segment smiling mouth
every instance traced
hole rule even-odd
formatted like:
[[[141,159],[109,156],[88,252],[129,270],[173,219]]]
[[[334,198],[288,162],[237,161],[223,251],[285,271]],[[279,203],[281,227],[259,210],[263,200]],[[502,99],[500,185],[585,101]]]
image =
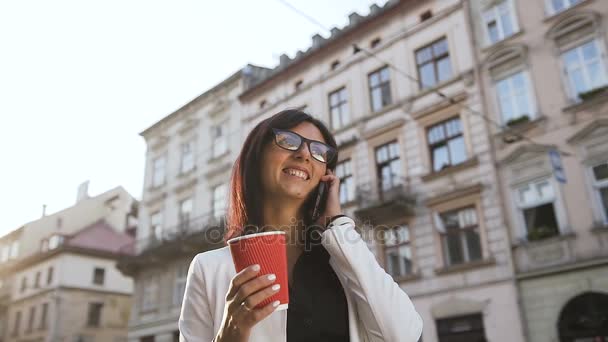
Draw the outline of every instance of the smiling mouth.
[[[298,178],[302,180],[307,180],[310,178],[308,174],[306,172],[299,170],[288,168],[282,170],[284,174]]]

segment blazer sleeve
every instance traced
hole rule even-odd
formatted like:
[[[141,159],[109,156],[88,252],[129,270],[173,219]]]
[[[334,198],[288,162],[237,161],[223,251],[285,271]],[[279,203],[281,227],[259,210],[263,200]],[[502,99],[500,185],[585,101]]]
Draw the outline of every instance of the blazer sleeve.
[[[194,258],[189,267],[180,315],[178,323],[180,334],[180,342],[212,342],[214,335],[213,322],[209,304],[205,289],[206,285],[204,281],[201,265],[199,261],[200,254]]]
[[[372,342],[397,342],[416,342],[421,335],[423,323],[413,304],[408,296],[393,279],[378,263],[375,257],[356,230],[354,221],[350,217],[342,216],[332,220],[322,235],[322,243],[330,255],[335,266],[334,270],[341,278],[346,280],[345,290],[351,293],[360,320]]]

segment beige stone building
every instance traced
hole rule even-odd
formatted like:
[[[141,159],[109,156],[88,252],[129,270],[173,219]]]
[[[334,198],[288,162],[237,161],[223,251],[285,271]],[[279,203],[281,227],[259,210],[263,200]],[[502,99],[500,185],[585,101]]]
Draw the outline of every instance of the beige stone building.
[[[492,126],[491,134],[500,172],[500,181],[517,275],[525,334],[528,341],[608,341],[608,91],[607,36],[608,2],[589,0],[524,1],[520,0],[490,1],[470,1],[475,45],[484,97],[483,109],[503,127]]]
[[[120,248],[125,244],[130,244],[135,232],[137,203],[123,188],[119,187],[93,197],[88,196],[85,185],[80,188],[77,203],[71,207],[29,223],[0,239],[0,251],[1,255],[0,276],[3,285],[0,290],[2,341],[126,341],[128,317],[131,305],[132,280],[122,275],[115,266]]]
[[[358,217],[370,247],[380,262],[410,296],[424,321],[423,341],[524,341],[524,334],[520,318],[510,240],[502,204],[488,124],[483,117],[482,85],[477,80],[473,38],[467,4],[462,1],[389,1],[384,7],[372,6],[368,17],[350,14],[348,27],[331,29],[331,37],[314,36],[311,48],[290,58],[286,56],[269,77],[240,96],[244,109],[244,133],[261,120],[286,107],[302,107],[330,125],[340,145],[340,162],[336,172],[342,180],[341,198],[346,212]]]
[[[133,308],[129,324],[129,341],[178,341],[177,325],[184,289],[187,270],[191,260],[198,252],[221,246],[227,189],[232,164],[240,149],[242,132],[240,117],[241,107],[237,96],[268,70],[248,65],[141,133],[147,144],[145,177],[137,239],[133,245],[124,247],[124,255],[118,265],[121,272],[135,279],[135,292]]]

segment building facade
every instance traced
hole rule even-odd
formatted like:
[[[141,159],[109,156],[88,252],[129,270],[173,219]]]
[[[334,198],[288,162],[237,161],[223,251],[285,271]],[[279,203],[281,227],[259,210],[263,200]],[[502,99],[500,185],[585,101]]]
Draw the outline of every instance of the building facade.
[[[608,67],[606,55],[608,5],[607,1],[579,0],[532,1],[511,0],[496,1],[470,1],[471,16],[476,39],[475,51],[479,61],[480,81],[485,92],[484,107],[500,125],[493,125],[491,134],[495,148],[506,215],[509,228],[527,341],[608,341]]]
[[[115,265],[121,245],[131,244],[135,232],[137,203],[121,186],[94,197],[87,196],[86,185],[81,190],[77,203],[71,207],[29,223],[2,238],[2,246],[9,246],[8,258],[3,260],[0,270],[0,278],[2,282],[2,341],[125,341],[127,334],[127,324],[133,289],[132,280],[119,273]]]
[[[524,334],[520,317],[509,233],[503,208],[488,123],[484,117],[481,85],[477,80],[474,45],[469,12],[464,1],[390,1],[383,7],[371,6],[369,16],[349,15],[350,24],[342,29],[333,28],[329,38],[313,37],[312,47],[291,59],[286,56],[269,77],[240,96],[244,109],[245,133],[261,120],[287,107],[303,108],[330,125],[340,146],[339,163],[336,172],[342,180],[341,198],[344,211],[358,219],[365,238],[381,264],[410,296],[424,321],[423,341],[524,341]]]
[[[141,133],[147,144],[146,167],[137,238],[134,244],[125,248],[123,257],[118,264],[119,270],[135,279],[135,291],[134,304],[129,325],[129,341],[178,341],[177,322],[181,306],[187,271],[191,260],[199,252],[221,246],[228,183],[233,162],[240,149],[241,124],[240,117],[241,106],[237,99],[240,94],[267,70],[249,65]]]

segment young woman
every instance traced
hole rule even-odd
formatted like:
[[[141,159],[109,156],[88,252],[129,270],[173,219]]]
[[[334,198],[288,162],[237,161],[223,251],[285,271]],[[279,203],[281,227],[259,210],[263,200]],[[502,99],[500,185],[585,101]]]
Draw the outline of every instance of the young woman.
[[[287,109],[259,123],[248,135],[233,169],[228,207],[226,240],[249,232],[251,226],[256,231],[282,230],[286,232],[290,302],[287,310],[275,311],[277,303],[271,303],[259,309],[254,307],[278,290],[273,275],[260,274],[255,264],[236,274],[228,246],[198,254],[190,265],[179,323],[180,341],[225,342],[367,341],[416,342],[421,335],[422,321],[408,296],[380,266],[357,231],[353,220],[342,214],[339,199],[339,180],[332,172],[337,162],[337,145],[331,133],[322,122],[301,111]],[[312,223],[311,216],[319,185],[322,181],[327,183],[327,201],[317,221]]]

